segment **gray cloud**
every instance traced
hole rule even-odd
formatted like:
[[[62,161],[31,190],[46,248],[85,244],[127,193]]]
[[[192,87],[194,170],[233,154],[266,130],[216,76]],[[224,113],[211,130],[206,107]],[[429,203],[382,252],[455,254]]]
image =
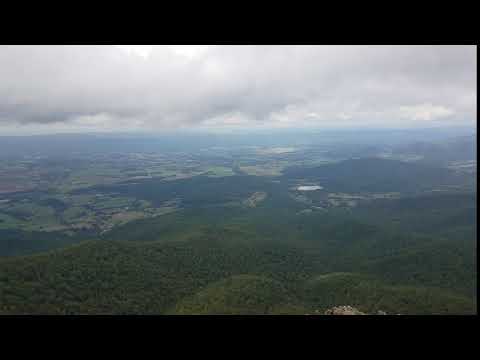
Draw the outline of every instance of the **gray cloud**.
[[[133,127],[150,128],[201,125],[222,126],[240,124],[265,124],[269,126],[284,126],[334,124],[370,124],[397,125],[401,123],[420,124],[433,121],[455,123],[476,121],[476,47],[472,46],[213,46],[192,57],[187,57],[166,46],[154,47],[148,57],[141,57],[112,46],[0,46],[0,125],[30,124],[112,129]]]

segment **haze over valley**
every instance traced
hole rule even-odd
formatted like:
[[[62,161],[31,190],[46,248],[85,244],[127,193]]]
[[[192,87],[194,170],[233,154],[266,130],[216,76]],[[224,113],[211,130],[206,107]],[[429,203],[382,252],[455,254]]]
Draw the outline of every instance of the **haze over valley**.
[[[476,314],[476,177],[476,47],[467,46],[182,46],[0,46],[0,289],[0,314],[177,314],[334,314],[332,308],[347,305],[369,314]]]

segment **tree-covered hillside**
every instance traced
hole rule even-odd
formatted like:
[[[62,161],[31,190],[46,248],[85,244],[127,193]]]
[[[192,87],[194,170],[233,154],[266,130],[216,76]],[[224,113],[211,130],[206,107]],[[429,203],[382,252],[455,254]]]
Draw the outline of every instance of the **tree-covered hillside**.
[[[338,263],[325,261],[327,257],[316,249],[267,240],[251,238],[249,233],[230,229],[207,229],[195,236],[183,240],[143,242],[104,240],[87,242],[42,254],[0,260],[0,312],[6,314],[159,314],[169,313],[190,314],[247,313],[251,314],[306,313],[343,303],[355,305],[362,309],[418,314],[472,313],[476,311],[474,298],[463,291],[451,289],[462,288],[464,284],[454,283],[463,280],[467,284],[474,275],[464,268],[464,264],[454,263],[443,273],[429,267],[438,263],[441,267],[445,260],[441,257],[429,258],[429,252],[405,254],[386,256],[383,264],[362,255],[352,263],[351,259],[338,257]],[[329,275],[343,269],[358,269],[338,284],[338,276]],[[412,278],[407,271],[409,266],[427,278]],[[420,263],[411,260],[421,255]],[[385,265],[389,260],[393,266]]]

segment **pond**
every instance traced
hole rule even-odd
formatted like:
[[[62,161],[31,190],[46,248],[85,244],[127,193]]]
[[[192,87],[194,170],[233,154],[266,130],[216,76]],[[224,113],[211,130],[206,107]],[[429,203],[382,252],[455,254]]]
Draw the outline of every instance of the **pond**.
[[[319,190],[323,189],[323,187],[316,185],[311,185],[307,186],[301,186],[297,187],[297,190],[300,191],[310,191]]]

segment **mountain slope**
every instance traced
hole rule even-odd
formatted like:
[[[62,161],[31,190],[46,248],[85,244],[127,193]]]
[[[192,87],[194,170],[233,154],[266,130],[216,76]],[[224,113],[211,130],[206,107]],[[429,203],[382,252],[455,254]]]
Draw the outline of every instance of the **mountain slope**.
[[[476,314],[475,303],[468,297],[436,288],[413,286],[390,285],[370,275],[350,273],[330,273],[314,277],[305,283],[304,292],[304,298],[311,308],[318,309],[322,312],[328,308],[340,304],[351,304],[363,312],[372,313],[379,311],[386,311],[387,313],[414,314]]]
[[[232,315],[251,315],[282,314],[302,314],[306,311],[304,307],[300,305],[300,301],[279,282],[265,277],[248,275],[239,275],[224,279],[218,282],[213,283],[198,292],[193,296],[179,302],[172,313],[183,315],[187,314]]]
[[[0,260],[0,314],[7,314],[199,314],[238,313],[259,314],[310,313],[317,309],[344,304],[352,304],[363,310],[384,310],[390,313],[418,314],[475,313],[475,301],[459,292],[423,286],[419,282],[404,286],[401,278],[391,282],[382,278],[382,268],[372,269],[370,274],[350,273],[346,275],[324,274],[319,276],[322,258],[305,249],[269,241],[249,241],[243,233],[215,230],[187,240],[168,242],[91,241],[46,253]]]

